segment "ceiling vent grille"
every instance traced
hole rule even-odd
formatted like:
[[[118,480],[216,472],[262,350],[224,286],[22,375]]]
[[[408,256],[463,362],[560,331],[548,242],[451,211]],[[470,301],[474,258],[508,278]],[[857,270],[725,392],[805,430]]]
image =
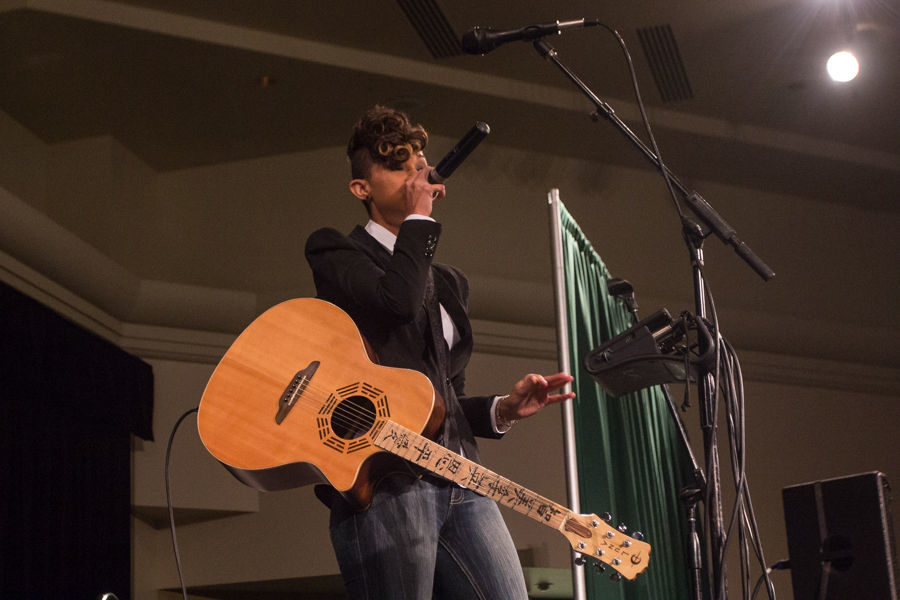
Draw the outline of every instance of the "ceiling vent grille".
[[[664,25],[638,29],[637,33],[663,103],[669,103],[693,99],[693,94],[672,29],[669,25]]]
[[[444,15],[436,0],[397,0],[398,4],[434,58],[444,58],[464,54],[459,39]]]

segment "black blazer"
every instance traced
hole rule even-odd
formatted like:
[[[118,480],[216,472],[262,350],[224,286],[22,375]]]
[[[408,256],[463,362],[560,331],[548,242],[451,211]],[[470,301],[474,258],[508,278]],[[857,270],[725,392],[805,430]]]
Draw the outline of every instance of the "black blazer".
[[[446,401],[452,396],[459,400],[468,428],[461,424],[460,435],[475,445],[473,436],[499,438],[492,428],[490,410],[494,396],[465,396],[465,368],[472,351],[472,331],[467,315],[468,284],[464,275],[453,267],[431,262],[441,230],[440,224],[427,220],[410,220],[403,223],[392,255],[359,225],[347,237],[333,229],[321,229],[310,235],[306,245],[306,257],[312,269],[318,297],[336,304],[348,313],[376,353],[380,364],[417,370],[425,374]],[[428,316],[424,306],[425,287],[429,269],[433,275],[437,296],[459,331],[461,337],[444,362],[434,350]],[[479,460],[477,454],[468,458]]]

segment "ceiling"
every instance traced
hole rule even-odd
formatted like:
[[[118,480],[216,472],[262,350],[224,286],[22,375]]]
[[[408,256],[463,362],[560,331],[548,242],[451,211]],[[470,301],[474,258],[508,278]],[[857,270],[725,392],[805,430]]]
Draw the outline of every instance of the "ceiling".
[[[21,9],[0,13],[2,48],[0,107],[48,143],[109,133],[155,169],[164,171],[344,143],[348,118],[374,98],[405,106],[438,134],[457,136],[478,113],[494,127],[493,143],[597,160],[596,145],[552,132],[572,132],[587,140],[589,102],[545,121],[554,99],[509,98],[517,82],[569,91],[575,87],[525,43],[510,44],[484,56],[458,55],[435,59],[418,30],[397,0],[306,2],[290,0],[122,0],[114,2],[20,1]],[[795,159],[840,159],[855,150],[859,173],[850,181],[802,169],[779,175],[778,185],[791,192],[812,186],[823,197],[890,208],[900,179],[900,121],[896,117],[900,87],[900,8],[883,0],[756,0],[738,3],[624,3],[600,6],[590,2],[517,1],[514,15],[500,2],[404,0],[414,6],[432,6],[439,18],[458,36],[477,25],[501,29],[584,17],[601,20],[621,32],[631,52],[646,106],[669,111],[654,118],[664,138],[666,126],[694,139],[682,146],[662,146],[679,157],[676,173],[752,183],[762,169],[782,160],[785,151]],[[598,27],[550,39],[561,59],[638,128],[629,75],[613,37]],[[862,75],[850,85],[830,83],[822,65],[831,50],[853,46],[864,62]],[[663,103],[652,73],[667,61],[683,71],[690,96]],[[741,164],[738,146],[722,158],[720,129],[748,128],[741,135],[773,156]],[[667,26],[674,46],[662,49],[651,67],[637,32]],[[374,64],[385,56],[411,61],[408,74],[387,75],[403,63]],[[617,146],[609,157],[634,164],[641,160]],[[678,117],[705,120],[679,126]],[[874,187],[872,175],[879,172],[883,185]],[[857,189],[856,200],[845,199],[848,190]],[[497,79],[483,86],[483,74]]]
[[[653,168],[606,119],[591,120],[595,107],[553,66],[526,43],[510,43],[484,56],[462,55],[455,46],[457,37],[477,25],[505,29],[557,20],[597,19],[620,31],[629,49],[665,164],[688,186],[700,181],[781,195],[850,215],[866,214],[878,222],[897,223],[900,177],[900,7],[886,0],[776,0],[594,3],[582,0],[501,2],[477,0],[331,0],[327,2],[286,0],[7,0],[0,3],[0,109],[49,146],[97,136],[110,136],[158,174],[343,147],[353,118],[376,101],[406,109],[437,138],[456,139],[476,120],[486,120],[493,128],[484,155],[504,149],[522,156],[555,157],[630,169]],[[219,247],[219,270],[187,251],[141,260],[129,243],[114,215],[45,205],[39,207],[50,217],[140,277],[254,292],[253,267]],[[646,139],[626,64],[615,39],[602,27],[569,30],[549,40],[566,64],[642,138]],[[732,290],[733,301],[749,311],[759,299],[762,311],[796,316],[809,308],[809,289],[828,280],[824,272],[812,280],[767,289],[748,276],[737,280],[754,291]],[[834,49],[855,48],[863,64],[860,76],[849,84],[833,84],[824,73],[824,60]],[[890,328],[898,330],[896,272],[867,277],[878,285],[877,304]],[[516,284],[545,284],[550,275],[517,268],[516,249],[495,258]],[[743,205],[733,226],[756,233],[760,243],[778,211],[762,215]],[[470,275],[497,278],[476,253],[456,250]],[[775,271],[802,278],[809,268],[776,254]],[[277,219],[247,234],[269,240],[284,237],[283,222]],[[882,263],[896,266],[897,241],[878,239]],[[846,314],[846,304],[816,297],[826,319]],[[497,221],[471,222],[472,236],[489,236]],[[488,216],[515,214],[515,199],[504,199]],[[746,239],[764,259],[776,252]],[[866,257],[853,254],[850,262],[865,265]],[[304,237],[314,227],[305,225],[294,234]],[[743,269],[728,253],[729,269]],[[817,240],[820,230],[797,235]],[[441,38],[445,43],[436,50],[428,45]],[[659,210],[671,210],[662,196]],[[256,207],[266,212],[265,198]]]

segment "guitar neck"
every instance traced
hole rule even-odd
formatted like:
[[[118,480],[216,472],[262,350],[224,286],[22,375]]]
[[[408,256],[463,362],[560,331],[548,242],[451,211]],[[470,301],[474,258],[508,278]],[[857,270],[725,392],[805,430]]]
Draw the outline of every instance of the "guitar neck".
[[[615,529],[595,515],[577,515],[564,506],[556,503],[464,457],[393,421],[385,420],[377,424],[373,430],[373,441],[376,446],[516,511],[558,531],[566,538],[575,551],[614,568],[618,575],[632,580],[647,567],[650,545],[639,539],[634,539]]]
[[[403,426],[387,420],[373,440],[376,446],[417,465],[443,478],[447,479],[510,508],[543,524],[561,531],[572,511],[470,460]]]

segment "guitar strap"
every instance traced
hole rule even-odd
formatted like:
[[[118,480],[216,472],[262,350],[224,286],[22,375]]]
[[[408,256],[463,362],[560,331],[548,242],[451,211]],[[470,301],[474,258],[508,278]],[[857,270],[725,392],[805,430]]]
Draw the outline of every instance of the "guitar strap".
[[[479,459],[470,426],[457,399],[449,377],[450,359],[449,348],[444,335],[437,291],[434,280],[433,269],[429,269],[426,284],[424,299],[432,340],[440,370],[438,375],[441,379],[439,387],[442,391],[446,409],[446,414],[439,442],[450,450],[464,455],[477,463]]]

